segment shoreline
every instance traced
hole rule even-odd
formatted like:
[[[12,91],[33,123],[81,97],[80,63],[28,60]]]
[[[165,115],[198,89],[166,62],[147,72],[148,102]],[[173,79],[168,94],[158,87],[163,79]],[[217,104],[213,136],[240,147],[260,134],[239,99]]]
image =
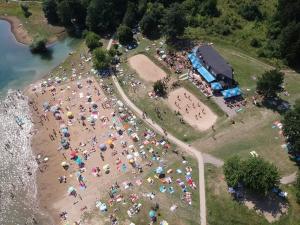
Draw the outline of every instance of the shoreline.
[[[11,32],[13,35],[16,42],[23,45],[29,45],[32,43],[33,39],[26,29],[24,28],[23,24],[20,20],[20,19],[15,16],[1,15],[0,16],[0,20],[3,20],[9,23]],[[47,39],[47,45],[50,45],[55,43],[58,39],[66,34],[66,32],[64,28],[61,29],[63,30],[59,32],[54,34],[54,36]]]

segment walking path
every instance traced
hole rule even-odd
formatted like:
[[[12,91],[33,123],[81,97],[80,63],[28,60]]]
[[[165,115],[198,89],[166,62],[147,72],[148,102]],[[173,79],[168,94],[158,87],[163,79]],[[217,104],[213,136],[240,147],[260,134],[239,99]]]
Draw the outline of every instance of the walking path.
[[[196,158],[198,162],[199,176],[199,186],[200,206],[200,224],[202,225],[206,225],[206,211],[205,188],[204,165],[203,157],[202,153],[189,145],[181,141],[168,132],[165,133],[163,129],[157,124],[148,118],[143,118],[143,112],[136,106],[131,101],[124,92],[117,79],[113,74],[112,78],[116,88],[123,99],[126,105],[134,111],[136,115],[140,117],[144,122],[155,130],[159,133],[163,135],[167,134],[167,138],[172,142],[176,144],[176,145],[189,153],[193,154]],[[214,160],[219,160],[215,158]],[[217,162],[220,163],[220,160]],[[212,159],[213,157],[209,158]]]
[[[131,108],[135,113],[138,116],[148,125],[158,132],[163,135],[167,135],[167,137],[170,141],[174,143],[179,147],[195,156],[198,162],[199,176],[199,193],[200,201],[199,199],[200,207],[200,224],[202,225],[206,225],[206,205],[205,188],[204,165],[204,163],[202,153],[194,148],[183,142],[178,139],[171,134],[162,129],[160,126],[148,118],[143,117],[144,113],[133,103],[131,101],[124,92],[117,79],[115,75],[113,75],[112,78],[114,84],[120,95],[123,99],[129,108]],[[113,39],[110,39],[110,40],[107,46],[108,51],[111,47]]]

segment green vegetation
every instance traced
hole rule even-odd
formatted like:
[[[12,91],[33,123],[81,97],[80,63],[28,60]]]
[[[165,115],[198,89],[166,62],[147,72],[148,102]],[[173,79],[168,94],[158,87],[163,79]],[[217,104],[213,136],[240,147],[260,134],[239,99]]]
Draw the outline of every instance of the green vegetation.
[[[42,8],[42,4],[38,2],[25,2],[29,7],[31,15],[27,19],[24,15],[23,11],[20,6],[20,3],[11,1],[7,4],[5,0],[0,0],[0,16],[13,16],[19,19],[23,26],[31,37],[35,37],[38,36],[46,39],[49,41],[54,41],[57,37],[59,35],[64,31],[64,28],[55,26],[50,26],[44,16]]]
[[[236,224],[251,225],[255,224],[264,225],[271,225],[261,214],[257,213],[253,210],[249,210],[245,205],[233,200],[232,196],[227,192],[227,186],[224,180],[224,176],[222,172],[222,168],[217,168],[210,165],[205,166],[206,186],[207,217],[208,223],[214,225],[229,225]],[[295,225],[300,223],[300,205],[296,203],[295,194],[296,188],[292,185],[287,185],[281,187],[284,191],[288,192],[288,203],[289,205],[287,215],[282,215],[279,220],[272,223],[272,225]]]
[[[272,70],[264,73],[258,78],[257,82],[257,86],[256,88],[257,92],[267,98],[270,97],[276,97],[277,93],[281,92],[282,90],[282,86],[284,79],[284,74],[278,70]]]
[[[85,42],[90,51],[92,51],[96,48],[101,47],[104,45],[102,44],[104,43],[100,42],[100,36],[96,34],[93,32],[88,32],[85,37]]]
[[[42,4],[42,8],[46,18],[47,18],[49,23],[52,24],[58,24],[59,22],[59,18],[57,12],[57,1],[55,0],[44,0]]]
[[[117,31],[117,36],[119,40],[120,44],[124,45],[131,44],[133,41],[133,35],[132,31],[128,26],[124,25],[120,25]]]
[[[251,157],[245,160],[241,160],[238,156],[233,156],[226,161],[224,165],[224,170],[225,178],[229,187],[237,187],[239,183],[244,185],[248,189],[260,193],[265,194],[269,193],[272,188],[278,186],[279,182],[279,176],[278,169],[272,164],[266,161],[260,157]]]
[[[160,96],[161,97],[165,97],[167,93],[167,87],[163,81],[161,80],[156,81],[153,85],[153,89],[156,95]]]
[[[284,134],[288,142],[290,149],[289,147],[290,152],[294,153],[298,153],[300,150],[300,100],[297,100],[295,104],[294,108],[289,111],[284,115],[283,124],[283,128]]]
[[[27,18],[33,14],[29,11],[29,5],[25,3],[21,3],[21,5],[20,5],[22,10],[25,17]]]
[[[105,50],[101,48],[96,48],[93,52],[93,64],[95,68],[95,69],[100,70],[107,69],[110,65],[111,61],[111,57],[106,50]]]
[[[295,184],[296,194],[296,200],[299,205],[300,203],[300,174],[298,171],[297,175],[297,179]]]
[[[164,17],[163,20],[164,27],[163,28],[163,33],[165,34],[167,42],[171,42],[175,40],[179,37],[183,35],[187,22],[184,16],[184,11],[183,7],[179,4],[178,3],[174,3],[174,4],[170,6],[171,7],[167,9]]]
[[[46,46],[47,40],[41,37],[36,37],[38,38],[35,38],[33,42],[30,46],[30,51],[33,53],[43,53],[47,52],[47,48]]]

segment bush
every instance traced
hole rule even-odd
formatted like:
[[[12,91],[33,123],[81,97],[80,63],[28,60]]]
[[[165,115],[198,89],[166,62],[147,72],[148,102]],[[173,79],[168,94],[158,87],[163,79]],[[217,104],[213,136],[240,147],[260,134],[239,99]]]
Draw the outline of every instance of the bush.
[[[46,46],[47,40],[43,38],[39,37],[37,37],[30,46],[30,51],[33,53],[43,53],[47,52],[47,48]]]
[[[93,32],[88,32],[85,36],[85,42],[90,51],[91,51],[98,47],[102,47],[103,45],[102,41],[101,43],[100,41],[100,37],[96,34]]]
[[[239,8],[239,14],[245,19],[250,21],[257,20],[261,19],[262,17],[262,13],[261,13],[257,4],[258,3],[252,2],[250,3],[242,4]]]
[[[251,46],[256,48],[261,47],[261,44],[259,40],[255,38],[253,38],[250,42],[250,44]]]

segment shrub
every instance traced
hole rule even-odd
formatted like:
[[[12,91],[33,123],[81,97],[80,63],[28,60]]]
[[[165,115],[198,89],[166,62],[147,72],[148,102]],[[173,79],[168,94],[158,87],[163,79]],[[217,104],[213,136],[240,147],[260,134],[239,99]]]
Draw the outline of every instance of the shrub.
[[[162,80],[159,80],[155,82],[153,86],[153,91],[154,89],[155,94],[161,97],[165,97],[167,93],[167,88],[165,84]]]
[[[98,47],[102,47],[103,45],[102,41],[101,43],[100,41],[100,37],[96,34],[93,32],[88,32],[85,36],[85,42],[90,51],[91,51]]]
[[[47,52],[47,48],[46,46],[47,40],[45,38],[37,37],[37,39],[36,37],[30,46],[30,51],[33,53],[43,53]]]

